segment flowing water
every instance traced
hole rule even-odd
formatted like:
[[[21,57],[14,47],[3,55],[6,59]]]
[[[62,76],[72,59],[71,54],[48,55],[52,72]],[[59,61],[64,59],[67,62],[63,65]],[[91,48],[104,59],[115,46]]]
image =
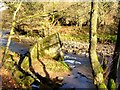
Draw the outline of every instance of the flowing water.
[[[81,57],[77,55],[71,54],[65,54],[65,62],[69,64],[68,65],[71,67],[72,71],[71,69],[71,74],[65,77],[63,81],[63,86],[60,88],[95,88],[95,86],[93,84],[92,79],[93,79],[92,75],[92,71],[90,63],[88,57]]]

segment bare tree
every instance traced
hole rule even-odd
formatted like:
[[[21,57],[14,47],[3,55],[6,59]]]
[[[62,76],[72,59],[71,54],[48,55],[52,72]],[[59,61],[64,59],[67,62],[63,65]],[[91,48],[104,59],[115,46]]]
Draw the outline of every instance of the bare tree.
[[[12,25],[9,37],[8,36],[8,41],[6,45],[6,48],[5,48],[3,56],[2,61],[4,64],[5,57],[7,53],[11,40],[11,36],[14,34],[14,30],[16,23],[16,17],[17,13],[19,10],[21,6],[23,0],[18,4],[18,6],[15,12],[14,12]]]
[[[93,71],[94,83],[98,88],[106,88],[106,86],[104,82],[103,74],[103,70],[98,60],[97,51],[96,53],[97,41],[97,25],[98,11],[98,0],[93,0],[91,3],[91,9],[90,24],[90,38],[89,53],[90,59]]]

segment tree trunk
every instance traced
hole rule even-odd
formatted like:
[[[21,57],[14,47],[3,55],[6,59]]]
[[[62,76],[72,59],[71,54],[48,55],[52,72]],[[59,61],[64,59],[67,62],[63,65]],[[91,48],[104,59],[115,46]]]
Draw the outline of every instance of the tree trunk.
[[[103,74],[103,70],[98,60],[97,51],[96,53],[97,41],[97,34],[96,29],[97,31],[97,25],[98,11],[98,1],[97,0],[93,0],[93,2],[91,2],[91,9],[90,24],[90,38],[89,53],[90,59],[93,71],[94,83],[98,88],[106,88],[106,85],[104,83]]]
[[[117,83],[116,82],[118,69],[119,65],[120,53],[120,18],[119,20],[118,31],[117,35],[117,39],[114,53],[113,58],[111,69],[109,74],[109,78],[108,82],[109,88],[116,88],[116,86],[112,87],[110,87],[114,85],[113,84]],[[114,82],[111,82],[112,81]],[[111,84],[112,84],[113,85],[111,85]]]
[[[118,24],[118,26],[117,39],[115,47],[114,54],[112,60],[113,60],[111,65],[110,72],[108,76],[108,88],[110,89],[114,88],[115,90],[117,83],[116,85],[116,81],[118,77],[118,73],[119,71],[118,70],[120,67],[119,68],[120,64],[119,66],[120,60],[120,19],[119,14],[120,14],[119,10],[120,6],[120,2],[118,2],[118,14],[117,12],[118,16],[118,21],[119,19]]]
[[[6,48],[5,48],[2,60],[2,63],[4,63],[5,59],[5,57],[7,53],[11,40],[11,35],[15,34],[14,33],[14,28],[16,24],[15,20],[16,22],[16,15],[19,10],[23,0],[22,0],[18,6],[15,12],[14,13],[12,25],[9,37],[8,36],[8,41],[6,45]]]

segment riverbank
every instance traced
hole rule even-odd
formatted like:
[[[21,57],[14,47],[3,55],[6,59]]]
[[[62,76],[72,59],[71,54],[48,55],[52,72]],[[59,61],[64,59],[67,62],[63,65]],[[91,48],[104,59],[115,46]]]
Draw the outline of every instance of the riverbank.
[[[60,38],[62,42],[62,50],[66,53],[68,52],[73,54],[82,55],[87,55],[88,57],[88,53],[89,43],[87,39],[87,41],[81,40],[79,41],[77,37],[76,36],[76,40],[74,36],[74,38],[65,38],[66,36],[65,37],[60,35]],[[35,37],[27,36],[27,37],[23,35],[13,35],[12,37],[12,41],[23,44],[25,43],[24,47],[25,46],[28,46],[29,47],[33,45],[39,40],[43,38],[39,37],[41,38],[37,37]],[[107,43],[102,43],[98,42],[97,47],[97,53],[105,56],[109,56],[113,55],[115,44],[116,43],[105,42]],[[1,37],[5,39],[6,39],[9,37],[5,35],[6,36]],[[4,41],[0,41],[3,42],[4,44]]]

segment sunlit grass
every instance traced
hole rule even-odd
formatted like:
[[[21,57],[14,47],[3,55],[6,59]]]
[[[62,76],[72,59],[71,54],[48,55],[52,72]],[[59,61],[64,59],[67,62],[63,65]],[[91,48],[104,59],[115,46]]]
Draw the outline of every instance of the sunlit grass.
[[[75,41],[80,42],[78,41],[83,41],[88,42],[89,38],[89,36],[87,35],[81,34],[83,35],[61,35],[60,37],[62,41],[66,40]]]
[[[117,39],[117,35],[113,35],[105,34],[107,35],[103,34],[102,35],[98,35],[99,40],[98,41],[102,42],[106,42],[115,43]]]
[[[73,41],[82,42],[80,41],[89,42],[89,35],[88,34],[84,34],[74,35],[66,34],[68,35],[61,35],[60,37],[62,41],[66,40]],[[117,36],[115,35],[110,35],[108,34],[104,35],[102,34],[100,35],[101,34],[97,35],[98,41],[99,42],[103,43],[106,42],[115,43],[117,39]]]

